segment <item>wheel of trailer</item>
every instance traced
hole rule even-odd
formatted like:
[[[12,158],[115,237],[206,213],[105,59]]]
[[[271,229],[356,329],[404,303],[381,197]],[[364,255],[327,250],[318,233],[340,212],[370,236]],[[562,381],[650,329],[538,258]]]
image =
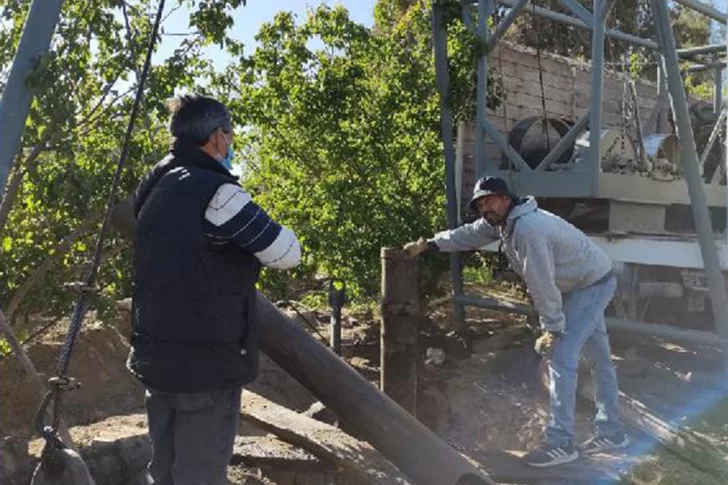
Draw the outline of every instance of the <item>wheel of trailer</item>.
[[[558,118],[545,118],[541,116],[535,116],[521,120],[513,126],[508,137],[508,142],[532,169],[535,169],[546,156],[568,132],[573,123],[569,120]],[[558,164],[569,163],[573,150],[573,145],[553,163]],[[504,153],[501,158],[501,168],[508,168],[510,163],[508,158]],[[515,167],[511,167],[514,171],[519,170]]]

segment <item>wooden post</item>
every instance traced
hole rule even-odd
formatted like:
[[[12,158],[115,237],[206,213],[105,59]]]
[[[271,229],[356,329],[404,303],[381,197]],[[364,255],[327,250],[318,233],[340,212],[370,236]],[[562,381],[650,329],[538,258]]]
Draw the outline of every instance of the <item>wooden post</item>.
[[[411,414],[416,417],[417,399],[418,332],[420,318],[417,258],[408,258],[402,250],[393,248],[381,248],[382,269],[381,372],[380,376],[381,390]]]

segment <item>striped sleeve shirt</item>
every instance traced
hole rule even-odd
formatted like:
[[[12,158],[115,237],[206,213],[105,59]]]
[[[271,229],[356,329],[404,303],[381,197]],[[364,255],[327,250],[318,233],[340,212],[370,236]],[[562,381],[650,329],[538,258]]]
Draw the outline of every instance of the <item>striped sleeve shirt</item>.
[[[207,235],[218,241],[228,241],[253,254],[263,265],[277,269],[289,269],[298,265],[301,258],[301,250],[299,242],[292,231],[272,220],[267,213],[255,203],[247,192],[235,184],[224,184],[217,191],[209,203],[205,213]]]

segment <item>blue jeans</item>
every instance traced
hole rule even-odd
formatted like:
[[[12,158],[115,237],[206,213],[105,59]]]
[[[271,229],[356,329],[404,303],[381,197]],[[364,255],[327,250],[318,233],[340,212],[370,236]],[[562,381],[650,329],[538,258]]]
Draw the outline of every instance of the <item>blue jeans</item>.
[[[563,307],[566,319],[565,335],[554,349],[549,363],[550,381],[550,418],[546,431],[546,442],[553,445],[564,445],[574,440],[574,422],[579,360],[583,347],[593,364],[592,375],[595,387],[595,399],[597,410],[595,422],[597,436],[612,436],[622,430],[619,414],[617,381],[615,369],[611,360],[610,347],[604,317],[604,312],[614,294],[616,287],[616,278],[612,278],[607,281],[585,288],[573,291],[564,296]]]
[[[227,483],[227,467],[232,456],[234,441],[238,427],[242,389],[238,387],[205,392],[183,393],[164,393],[147,389],[146,402],[153,455],[148,470],[154,485],[221,485]]]

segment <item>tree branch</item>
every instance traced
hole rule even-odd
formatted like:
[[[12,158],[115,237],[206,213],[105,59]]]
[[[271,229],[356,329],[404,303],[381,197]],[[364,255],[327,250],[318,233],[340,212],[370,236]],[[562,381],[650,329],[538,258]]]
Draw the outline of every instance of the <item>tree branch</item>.
[[[103,214],[95,212],[85,218],[77,228],[65,237],[57,244],[53,250],[53,254],[47,257],[23,283],[15,292],[9,304],[7,316],[8,322],[12,322],[14,316],[23,300],[28,293],[46,274],[57,260],[68,252],[71,248],[75,241],[87,233],[101,218]]]
[[[92,118],[96,113],[110,93],[110,92],[113,87],[117,82],[121,74],[120,72],[115,76],[114,80],[107,84],[107,86],[102,90],[102,94],[97,102],[90,111],[86,117],[86,119]]]
[[[125,1],[121,2],[122,12],[126,29],[126,36],[129,47],[130,54],[134,68],[135,75],[138,83],[140,75],[139,67],[137,62],[137,50],[135,46],[134,39],[134,34],[131,27],[127,10],[127,5]]]
[[[35,145],[26,159],[21,163],[17,163],[13,175],[6,188],[0,207],[0,235],[3,231],[8,217],[23,181],[25,174],[33,170],[38,160],[39,156],[45,148],[50,140],[53,132],[47,128],[40,141]]]
[[[0,206],[0,235],[3,231],[9,215],[26,174],[34,170],[39,158],[40,154],[48,147],[51,140],[57,132],[53,130],[46,129],[38,143],[34,146],[26,159],[22,162],[17,163],[12,177],[7,186]],[[92,109],[88,118],[77,127],[82,127],[96,121],[92,116],[99,108],[118,79],[119,75],[117,75],[116,79],[106,86],[101,97],[97,103]],[[72,97],[80,84],[80,79],[74,86],[70,94]],[[101,114],[107,110],[105,109]]]

